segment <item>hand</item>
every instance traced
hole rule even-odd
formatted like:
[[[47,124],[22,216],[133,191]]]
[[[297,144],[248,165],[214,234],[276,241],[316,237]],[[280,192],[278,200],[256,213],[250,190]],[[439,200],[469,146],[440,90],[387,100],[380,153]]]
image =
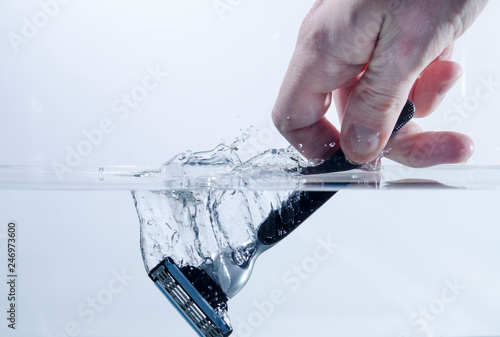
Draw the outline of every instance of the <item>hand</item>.
[[[444,1],[422,0],[318,0],[302,23],[296,47],[273,111],[273,120],[278,129],[290,143],[308,158],[327,158],[341,146],[348,160],[357,163],[371,162],[387,147],[391,149],[388,157],[409,166],[422,167],[445,163],[465,162],[473,153],[473,142],[468,136],[454,132],[424,132],[413,122],[409,123],[388,142],[391,132],[407,98],[411,99],[416,107],[416,117],[424,117],[431,113],[443,99],[444,95],[461,76],[461,67],[450,60],[454,42],[472,23],[486,5],[487,0],[452,0]],[[341,123],[341,133],[324,117],[334,98]]]

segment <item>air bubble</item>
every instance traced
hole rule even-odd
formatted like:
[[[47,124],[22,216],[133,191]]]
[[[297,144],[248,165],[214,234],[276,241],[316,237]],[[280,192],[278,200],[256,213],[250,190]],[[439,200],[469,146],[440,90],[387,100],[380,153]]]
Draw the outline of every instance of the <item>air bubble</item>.
[[[179,240],[180,236],[179,232],[175,231],[172,236],[171,239],[171,244],[172,248],[175,247]]]

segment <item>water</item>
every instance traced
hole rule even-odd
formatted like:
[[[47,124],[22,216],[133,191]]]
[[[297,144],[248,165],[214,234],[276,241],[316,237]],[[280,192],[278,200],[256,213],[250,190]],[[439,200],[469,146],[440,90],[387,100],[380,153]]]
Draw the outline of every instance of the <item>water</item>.
[[[157,265],[166,257],[170,257],[180,266],[190,265],[204,268],[229,296],[233,296],[243,287],[251,273],[254,259],[267,248],[258,242],[257,233],[259,226],[273,210],[279,210],[283,202],[289,198],[294,189],[262,190],[240,188],[234,189],[199,188],[132,191],[141,226],[141,250],[144,263],[148,272]],[[244,186],[254,179],[280,179],[295,178],[297,169],[308,164],[294,149],[269,150],[245,160],[245,137],[228,146],[222,144],[210,151],[192,153],[188,152],[177,155],[160,168],[161,174],[169,176],[184,176],[183,181],[190,186],[190,180],[201,176],[216,177],[227,176],[236,181],[235,186]],[[146,176],[152,173],[144,172]]]
[[[243,138],[228,146],[220,145],[213,150],[201,152],[188,152],[177,155],[159,169],[138,173],[137,177],[177,177],[173,180],[164,180],[166,188],[153,190],[136,190],[132,192],[140,222],[140,239],[143,262],[148,272],[166,257],[170,257],[180,266],[202,267],[221,287],[231,299],[246,285],[258,256],[275,244],[263,242],[260,233],[270,215],[277,213],[280,218],[292,218],[299,213],[293,200],[298,199],[299,193],[307,193],[309,184],[314,196],[326,192],[326,201],[333,194],[332,190],[343,185],[362,186],[373,189],[388,188],[436,188],[443,189],[458,188],[469,179],[462,176],[463,169],[456,166],[455,174],[450,177],[447,169],[438,174],[439,170],[423,170],[405,169],[384,171],[379,163],[365,166],[363,170],[344,172],[342,178],[335,174],[331,181],[323,175],[308,178],[305,182],[297,172],[302,168],[312,164],[304,160],[294,149],[274,149],[252,156],[242,148],[247,139]],[[498,172],[498,168],[492,167],[490,174],[486,168],[472,172],[473,181],[480,182]],[[401,206],[402,212],[388,207],[389,213],[394,213],[405,224],[404,209],[410,207],[415,200],[413,196]],[[311,270],[310,261],[317,261],[309,257],[301,261],[305,270]],[[288,271],[284,271],[281,275],[289,275],[298,268],[295,261]],[[378,224],[376,220],[360,232],[365,233]],[[359,215],[355,215],[357,221],[340,224],[351,226],[359,222]],[[245,322],[238,318],[236,329],[241,329]],[[329,280],[322,289],[332,291]],[[362,266],[370,262],[358,261],[354,265]],[[288,286],[284,283],[280,285],[280,292]],[[446,271],[448,279],[456,274]],[[316,253],[322,245],[314,247]],[[278,233],[279,237],[289,233]],[[372,233],[369,238],[378,237]],[[340,273],[335,278],[343,278]],[[385,243],[376,248],[384,247]]]
[[[228,297],[232,298],[244,287],[249,279],[257,257],[287,235],[336,192],[320,190],[327,186],[353,185],[345,182],[350,180],[362,185],[379,188],[383,185],[389,188],[413,186],[431,188],[456,188],[461,186],[448,185],[437,180],[412,177],[414,169],[386,172],[385,179],[380,175],[382,171],[380,162],[385,153],[374,163],[363,167],[364,171],[359,170],[344,172],[344,184],[341,179],[330,185],[323,176],[314,183],[314,177],[304,182],[300,173],[304,167],[320,163],[308,163],[293,149],[272,149],[252,156],[244,149],[249,137],[244,137],[227,146],[222,144],[210,151],[181,153],[170,160],[159,169],[138,173],[137,177],[177,177],[172,181],[164,181],[169,188],[153,190],[136,190],[132,192],[141,226],[140,239],[143,262],[148,272],[167,257],[171,258],[180,266],[191,266],[203,268],[221,288]],[[373,174],[372,178],[363,180],[363,174]],[[281,182],[280,188],[271,188],[276,181]],[[313,192],[307,192],[307,184],[313,185]],[[222,314],[227,317],[227,310]]]
[[[152,266],[165,252],[179,255],[207,267],[213,262],[235,266],[254,261],[258,272],[251,276],[253,282],[231,300],[230,307],[236,335],[242,335],[261,313],[256,303],[268,303],[276,290],[283,293],[284,302],[276,305],[273,314],[253,335],[299,334],[307,336],[312,325],[319,331],[330,331],[333,324],[336,335],[358,336],[379,335],[418,335],[418,326],[411,325],[410,316],[436,303],[446,286],[444,282],[456,280],[467,287],[432,323],[436,335],[498,335],[499,294],[498,290],[498,211],[500,168],[457,165],[417,170],[383,165],[380,171],[348,171],[303,178],[285,170],[307,164],[291,150],[275,150],[256,156],[240,147],[232,151],[220,146],[219,164],[194,165],[202,156],[207,164],[216,151],[207,151],[204,156],[190,153],[161,168],[113,167],[96,168],[84,172],[83,168],[64,176],[60,183],[50,170],[0,168],[4,221],[17,220],[20,227],[21,253],[25,254],[20,308],[34,308],[24,314],[21,323],[35,335],[62,333],[67,322],[75,321],[86,335],[94,328],[101,335],[110,335],[104,327],[108,322],[140,322],[107,326],[125,336],[154,334],[160,331],[183,331],[189,328],[159,295],[138,263],[137,220],[129,190],[147,198],[140,202],[144,219],[141,225],[151,235],[148,239]],[[241,229],[259,226],[259,204],[263,207],[262,215],[268,213],[294,190],[328,191],[340,188],[344,189],[291,236],[259,258],[255,258],[262,248],[252,244],[255,237]],[[205,230],[210,240],[199,239],[204,246],[187,245],[184,232],[194,237],[185,208],[208,215],[217,209],[219,219],[233,223],[220,227],[231,231],[233,241],[226,241],[222,231]],[[78,310],[82,302],[88,310],[87,297],[107,301],[111,289],[114,299],[97,314],[95,320],[88,324]],[[319,246],[318,239],[327,237],[339,244],[338,248],[314,269],[309,269]],[[252,265],[248,264],[239,275],[228,269],[219,269],[221,278],[232,276],[232,280],[248,278]],[[194,208],[179,202],[188,196],[203,201]],[[179,215],[168,222],[172,229],[160,222],[177,208]],[[219,253],[219,241],[235,253],[232,257]],[[294,273],[297,266],[311,271],[304,280]],[[7,241],[0,239],[5,256]],[[244,222],[251,213],[255,222]],[[415,191],[409,188],[422,188],[427,190]],[[216,254],[208,255],[213,247]]]

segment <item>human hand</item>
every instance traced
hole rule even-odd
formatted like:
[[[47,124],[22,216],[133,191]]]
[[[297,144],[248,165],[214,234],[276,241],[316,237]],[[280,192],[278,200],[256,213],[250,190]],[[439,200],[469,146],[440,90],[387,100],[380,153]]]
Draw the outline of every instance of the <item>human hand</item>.
[[[357,163],[365,163],[376,159],[386,146],[391,149],[387,157],[409,166],[422,167],[445,163],[465,162],[473,153],[473,141],[465,135],[453,132],[424,132],[412,121],[389,140],[391,132],[402,108],[409,97],[416,106],[416,117],[426,117],[438,106],[445,94],[459,78],[462,72],[460,66],[450,60],[454,42],[472,23],[486,5],[487,0],[450,0],[446,1],[414,0],[318,0],[302,23],[296,47],[273,111],[273,120],[278,129],[291,144],[310,159],[327,158],[341,146],[348,160]],[[341,133],[324,116],[334,99],[341,123]]]

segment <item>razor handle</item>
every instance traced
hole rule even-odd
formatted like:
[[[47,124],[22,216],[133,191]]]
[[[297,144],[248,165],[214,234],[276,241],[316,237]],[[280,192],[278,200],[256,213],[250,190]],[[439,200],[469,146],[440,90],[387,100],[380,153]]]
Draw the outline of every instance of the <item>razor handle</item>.
[[[260,242],[265,245],[273,245],[280,241],[286,237],[333,196],[339,191],[294,191],[281,205],[280,207],[271,211],[267,218],[263,221],[259,227],[257,235]],[[306,175],[345,171],[359,168],[363,164],[352,164],[347,160],[341,148],[320,165],[305,167],[299,173]],[[391,134],[391,136],[401,129],[414,116],[415,110],[414,104],[408,99],[401,113]]]

